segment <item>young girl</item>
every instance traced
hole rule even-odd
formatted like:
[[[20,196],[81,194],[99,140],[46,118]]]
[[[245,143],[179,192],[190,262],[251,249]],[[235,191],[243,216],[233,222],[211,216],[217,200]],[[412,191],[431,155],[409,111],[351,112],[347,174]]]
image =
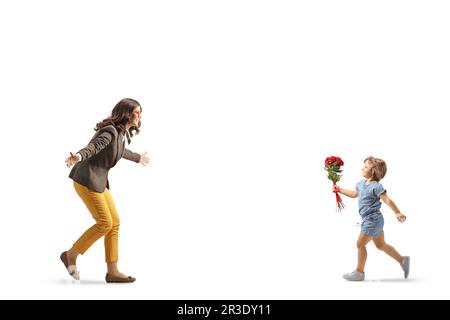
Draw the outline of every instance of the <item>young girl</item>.
[[[388,196],[385,189],[379,182],[385,175],[387,170],[386,163],[381,159],[369,157],[363,163],[362,174],[365,179],[357,183],[356,190],[349,190],[341,188],[337,185],[333,186],[333,192],[338,192],[352,198],[358,197],[359,211],[362,218],[361,228],[361,232],[357,241],[358,257],[358,262],[356,270],[343,276],[347,281],[362,281],[365,279],[364,268],[367,257],[366,245],[372,240],[378,249],[382,250],[398,262],[403,270],[405,279],[409,276],[410,256],[402,256],[390,245],[385,242],[383,229],[384,221],[381,211],[380,212],[381,204],[380,199],[390,207],[396,215],[398,221],[403,222],[406,220],[406,216],[402,214],[394,202]]]
[[[73,245],[69,250],[63,252],[60,257],[70,275],[79,281],[79,273],[76,267],[76,261],[79,254],[84,254],[95,241],[104,236],[105,256],[107,267],[106,282],[128,283],[137,280],[133,277],[128,276],[120,272],[117,265],[118,261],[118,240],[120,220],[112,197],[109,189],[108,172],[122,158],[146,165],[150,162],[145,153],[141,154],[135,153],[125,147],[125,140],[129,144],[134,132],[138,133],[141,125],[141,116],[142,108],[136,100],[125,98],[118,102],[111,112],[111,116],[96,125],[96,133],[88,145],[75,154],[71,152],[65,162],[68,167],[74,166],[69,175],[73,180],[74,188],[83,201],[94,218],[96,223],[83,234]]]

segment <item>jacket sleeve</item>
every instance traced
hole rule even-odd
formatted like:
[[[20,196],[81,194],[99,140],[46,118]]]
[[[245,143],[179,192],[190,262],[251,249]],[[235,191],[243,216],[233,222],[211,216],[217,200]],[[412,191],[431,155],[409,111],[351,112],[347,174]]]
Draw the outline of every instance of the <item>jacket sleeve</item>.
[[[124,158],[128,160],[133,161],[137,163],[141,162],[140,161],[141,155],[137,153],[133,152],[128,149],[125,148],[124,150],[123,157]]]
[[[90,143],[84,148],[78,151],[78,152],[82,157],[83,161],[88,159],[92,157],[100,152],[108,146],[111,142],[113,138],[113,136],[110,132],[106,131],[104,131],[96,137],[90,141]]]

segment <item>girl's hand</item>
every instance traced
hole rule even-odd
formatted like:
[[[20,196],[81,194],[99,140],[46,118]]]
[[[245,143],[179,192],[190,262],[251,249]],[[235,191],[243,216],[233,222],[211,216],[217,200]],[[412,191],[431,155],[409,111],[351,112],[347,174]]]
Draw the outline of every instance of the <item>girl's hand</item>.
[[[145,153],[141,154],[141,157],[139,163],[145,166],[149,163],[149,158],[146,156],[147,152],[143,152]]]
[[[402,223],[406,220],[406,216],[403,214],[399,212],[400,213],[396,213],[397,220]]]
[[[73,154],[74,153],[70,152],[70,156],[66,158],[65,162],[68,168],[69,168],[77,163],[79,160],[78,156]]]
[[[337,185],[333,185],[332,191],[336,193],[339,192],[340,192],[340,187]]]

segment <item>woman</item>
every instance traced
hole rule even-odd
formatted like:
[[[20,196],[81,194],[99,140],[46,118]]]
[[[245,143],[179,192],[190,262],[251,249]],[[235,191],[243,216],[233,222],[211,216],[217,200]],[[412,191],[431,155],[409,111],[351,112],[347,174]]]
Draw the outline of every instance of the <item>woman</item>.
[[[125,140],[130,143],[134,132],[139,133],[142,108],[136,100],[126,98],[118,102],[111,112],[111,116],[96,125],[96,133],[86,147],[74,154],[71,151],[65,162],[69,168],[74,165],[69,176],[73,180],[74,188],[83,201],[95,220],[95,224],[85,232],[73,245],[70,249],[62,253],[60,257],[70,275],[76,280],[80,280],[76,265],[76,261],[79,254],[84,254],[95,241],[104,236],[105,256],[107,267],[106,282],[118,282],[122,283],[135,282],[135,278],[119,272],[117,264],[118,260],[118,243],[119,217],[112,197],[109,190],[108,172],[122,157],[145,166],[150,162],[145,153],[141,154],[135,153],[125,148]]]

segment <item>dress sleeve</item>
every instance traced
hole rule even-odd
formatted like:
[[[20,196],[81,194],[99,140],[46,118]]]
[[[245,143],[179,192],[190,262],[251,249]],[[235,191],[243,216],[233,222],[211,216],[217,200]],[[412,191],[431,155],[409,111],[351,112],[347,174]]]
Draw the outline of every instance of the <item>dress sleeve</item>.
[[[376,183],[375,188],[374,186],[374,190],[375,196],[379,198],[382,194],[386,192],[386,191],[382,185],[380,183]]]

